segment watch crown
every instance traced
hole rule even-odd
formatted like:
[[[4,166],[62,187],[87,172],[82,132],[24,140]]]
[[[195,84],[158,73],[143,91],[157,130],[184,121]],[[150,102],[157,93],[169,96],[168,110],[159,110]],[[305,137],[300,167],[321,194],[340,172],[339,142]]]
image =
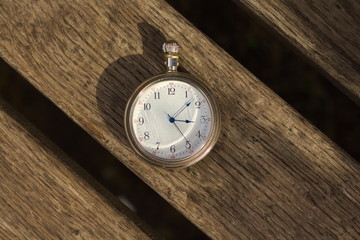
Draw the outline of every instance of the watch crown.
[[[171,40],[166,42],[165,42],[162,47],[164,53],[165,61],[165,65],[168,73],[169,72],[177,72],[177,68],[179,64],[178,62],[179,58],[179,54],[178,54],[180,46],[179,45],[176,41]]]
[[[175,41],[171,40],[166,42],[165,42],[162,47],[164,53],[168,54],[172,54],[176,53],[175,54],[179,52],[180,45],[179,47],[179,44]]]

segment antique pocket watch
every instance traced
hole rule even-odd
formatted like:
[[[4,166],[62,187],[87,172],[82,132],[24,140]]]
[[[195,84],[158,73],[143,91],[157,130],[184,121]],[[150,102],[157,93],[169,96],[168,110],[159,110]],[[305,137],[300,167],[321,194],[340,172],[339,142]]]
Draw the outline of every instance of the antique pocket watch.
[[[164,43],[163,47],[167,72],[153,77],[145,81],[137,88],[128,101],[125,112],[125,128],[128,139],[135,151],[147,161],[158,166],[169,168],[175,168],[186,167],[199,161],[207,155],[216,143],[220,129],[220,117],[218,108],[210,91],[203,83],[186,73],[177,72],[179,53],[179,45],[174,41],[169,41]]]

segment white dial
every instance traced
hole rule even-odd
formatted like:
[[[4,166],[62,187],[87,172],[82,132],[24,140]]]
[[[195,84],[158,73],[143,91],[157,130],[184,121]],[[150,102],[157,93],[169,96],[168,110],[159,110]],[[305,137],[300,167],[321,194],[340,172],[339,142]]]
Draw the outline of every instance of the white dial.
[[[191,82],[169,77],[164,80],[154,82],[144,87],[132,101],[129,112],[129,125],[128,130],[132,136],[133,142],[141,152],[144,152],[146,156],[161,162],[173,163],[188,159],[202,151],[204,147],[208,142],[214,131],[214,108],[203,90]]]

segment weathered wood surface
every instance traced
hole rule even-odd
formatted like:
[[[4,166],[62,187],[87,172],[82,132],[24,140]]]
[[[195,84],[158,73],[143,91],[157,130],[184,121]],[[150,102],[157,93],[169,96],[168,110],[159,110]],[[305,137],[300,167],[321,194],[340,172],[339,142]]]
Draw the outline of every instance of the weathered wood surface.
[[[64,154],[52,144],[34,128],[0,100],[0,225],[0,239],[114,239],[152,239],[146,233],[134,223],[135,217],[116,199],[89,177]]]
[[[255,0],[232,0],[262,20],[265,24],[278,33],[305,56],[325,73],[333,83],[341,89],[353,99],[356,103],[360,105],[360,10],[360,1],[356,0],[319,0],[315,1],[275,0],[271,1]]]
[[[213,239],[348,239],[360,237],[360,206],[359,165],[337,146],[310,124],[237,62],[197,30],[162,0],[104,1],[18,1],[2,0],[0,7],[0,52],[1,56],[127,166]],[[219,141],[208,157],[190,168],[171,171],[154,167],[143,162],[131,149],[125,135],[123,123],[124,108],[128,98],[136,86],[148,77],[163,71],[163,60],[159,48],[165,38],[176,39],[182,47],[182,66],[191,73],[201,77],[217,97],[222,116],[222,129]]]

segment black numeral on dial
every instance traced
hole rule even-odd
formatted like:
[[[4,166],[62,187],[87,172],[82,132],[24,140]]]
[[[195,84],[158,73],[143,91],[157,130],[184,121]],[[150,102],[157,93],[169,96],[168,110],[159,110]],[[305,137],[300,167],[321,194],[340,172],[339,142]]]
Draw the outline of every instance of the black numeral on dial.
[[[160,92],[155,92],[154,95],[155,100],[156,99],[160,99]]]
[[[144,103],[144,110],[150,110],[151,108],[151,104],[149,103]]]
[[[206,118],[205,116],[201,116],[200,119],[200,123],[205,123],[207,119]]]
[[[200,101],[196,101],[195,104],[196,108],[198,108],[199,109],[201,105],[201,102]]]
[[[145,140],[149,140],[150,139],[149,132],[144,132],[144,138]]]
[[[175,95],[175,88],[171,87],[172,88],[168,88],[168,95]]]
[[[200,130],[198,130],[196,134],[196,137],[197,135],[200,139],[201,135]]]
[[[175,153],[176,149],[175,150],[175,145],[172,145],[170,148],[170,152]]]

